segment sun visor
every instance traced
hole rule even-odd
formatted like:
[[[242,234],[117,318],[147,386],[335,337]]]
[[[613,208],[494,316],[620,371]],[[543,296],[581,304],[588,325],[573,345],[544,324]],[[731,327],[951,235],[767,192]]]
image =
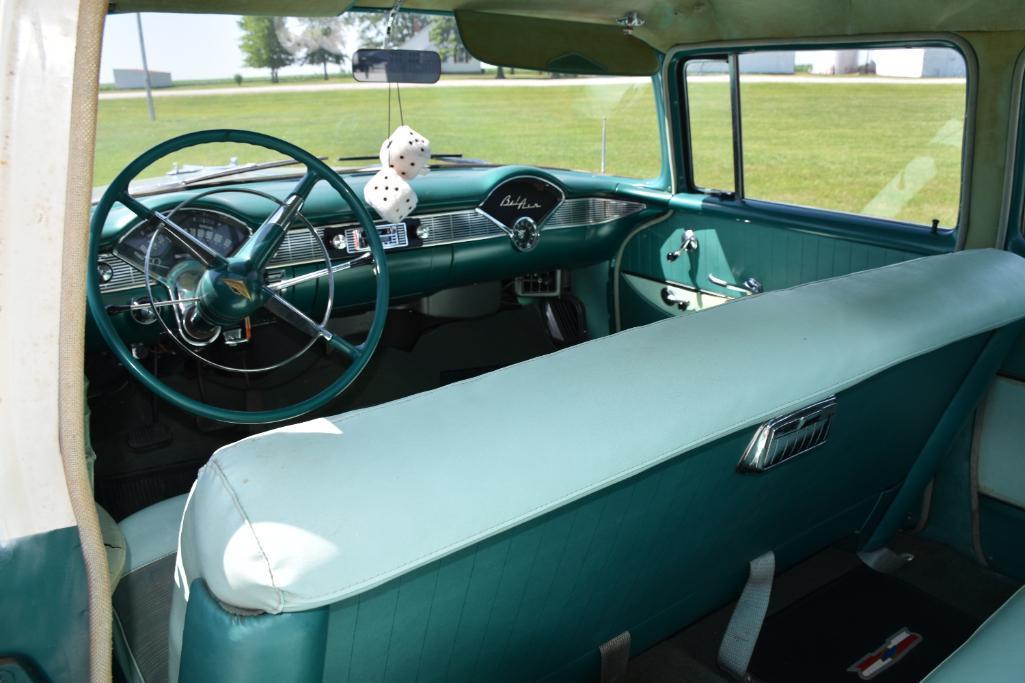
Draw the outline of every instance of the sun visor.
[[[489,64],[538,70],[595,75],[651,76],[659,69],[659,52],[633,35],[626,35],[620,26],[541,19],[531,17],[458,10],[455,15],[461,39],[468,52],[481,61]]]
[[[351,0],[310,0],[300,3],[283,3],[278,0],[113,0],[109,4],[108,14],[136,12],[162,12],[208,14],[222,14],[288,16],[306,16],[313,17],[336,16],[347,10],[351,4]]]

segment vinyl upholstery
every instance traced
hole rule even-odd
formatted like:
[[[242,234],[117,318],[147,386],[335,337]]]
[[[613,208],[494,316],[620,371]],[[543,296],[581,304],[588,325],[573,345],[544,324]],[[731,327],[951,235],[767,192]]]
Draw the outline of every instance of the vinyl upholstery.
[[[217,666],[217,641],[191,637],[186,610],[190,587],[244,612],[232,621],[265,639],[272,659],[274,627],[251,627],[277,613],[329,609],[323,677],[333,680],[585,677],[594,671],[589,649],[626,627],[637,629],[639,648],[731,597],[750,558],[774,548],[783,565],[864,526],[904,477],[993,331],[1025,318],[1025,260],[1000,251],[975,251],[927,258],[746,299],[696,315],[639,328],[402,401],[268,432],[221,449],[201,472],[183,517],[172,619],[172,670],[181,648],[198,648],[209,656],[183,656],[193,666]],[[840,401],[831,445],[763,476],[737,475],[733,468],[757,423],[836,393]],[[539,636],[545,652],[524,661],[522,647]],[[189,677],[222,675],[231,664],[221,656],[223,671],[189,669]],[[709,362],[680,364],[689,349]],[[443,662],[426,662],[439,651],[449,653]],[[963,306],[966,291],[974,292],[972,307]]]
[[[1022,681],[1025,674],[1025,588],[1021,588],[973,634],[971,638],[949,657],[925,679],[923,683],[960,683],[966,681],[986,681],[990,683],[1009,683]]]

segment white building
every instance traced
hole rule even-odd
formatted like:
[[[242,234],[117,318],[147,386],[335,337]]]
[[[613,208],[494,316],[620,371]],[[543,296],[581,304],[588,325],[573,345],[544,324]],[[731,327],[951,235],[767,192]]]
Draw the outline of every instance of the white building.
[[[739,68],[741,73],[762,74],[795,74],[795,51],[779,51],[777,52],[761,52],[742,54],[740,56]],[[721,60],[711,61],[698,60],[688,65],[688,73],[692,74],[701,73],[712,74],[728,72],[727,62]]]
[[[145,78],[145,71],[141,69],[113,69],[114,81],[115,87],[119,89],[140,89],[146,87]],[[156,71],[149,70],[150,82],[151,88],[163,88],[172,87],[173,84],[170,72]]]
[[[482,69],[481,62],[470,55],[464,49],[460,49],[458,55],[442,60],[441,69],[443,73],[481,73]],[[402,49],[415,50],[438,51],[437,47],[431,41],[429,27],[419,31],[399,47]]]
[[[966,73],[964,58],[952,48],[934,47],[926,48],[903,48],[871,50],[870,59],[875,62],[876,75],[913,78],[965,77]]]
[[[810,66],[809,73],[823,75],[832,75],[857,73],[866,60],[865,51],[854,49],[846,50],[822,50],[801,52],[801,63]]]

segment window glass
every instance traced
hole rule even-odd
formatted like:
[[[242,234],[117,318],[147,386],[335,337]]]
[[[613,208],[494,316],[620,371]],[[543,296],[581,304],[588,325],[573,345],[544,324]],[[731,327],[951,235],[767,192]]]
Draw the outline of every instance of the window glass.
[[[452,17],[402,12],[392,33],[393,46],[438,51],[443,60],[443,78],[435,85],[401,88],[401,97],[379,84],[356,84],[350,76],[350,56],[359,47],[381,47],[385,40],[385,14],[347,12],[338,17],[297,18],[172,14],[141,14],[153,93],[154,121],[148,113],[138,25],[134,14],[112,15],[105,20],[94,178],[96,186],[106,184],[131,160],[156,143],[186,132],[212,128],[243,128],[287,139],[340,167],[373,165],[381,143],[402,120],[431,140],[433,151],[493,164],[525,164],[593,172],[611,174],[651,179],[660,173],[662,155],[653,85],[651,78],[592,78],[493,66],[481,63],[465,52]],[[206,146],[181,151],[148,170],[147,176],[164,175],[175,165],[180,173],[195,173],[199,167],[266,161],[278,158],[274,152],[246,146]],[[190,36],[190,49],[182,49],[181,36]]]
[[[727,61],[723,59],[697,59],[687,61],[685,67],[686,89],[690,152],[693,176],[691,181],[696,188],[726,192],[734,192],[734,177],[732,115]]]
[[[744,191],[746,197],[928,225],[935,219],[942,228],[957,225],[961,184],[963,134],[966,99],[965,59],[955,49],[939,47],[761,52],[740,55]]]

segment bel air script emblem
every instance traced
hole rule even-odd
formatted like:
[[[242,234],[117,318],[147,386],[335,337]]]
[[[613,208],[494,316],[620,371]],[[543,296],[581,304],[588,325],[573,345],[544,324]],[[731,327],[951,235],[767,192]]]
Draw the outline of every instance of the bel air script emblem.
[[[506,195],[501,201],[499,206],[504,208],[507,207],[515,208],[521,210],[527,210],[541,208],[541,203],[533,202],[521,196],[515,197],[511,195]]]

